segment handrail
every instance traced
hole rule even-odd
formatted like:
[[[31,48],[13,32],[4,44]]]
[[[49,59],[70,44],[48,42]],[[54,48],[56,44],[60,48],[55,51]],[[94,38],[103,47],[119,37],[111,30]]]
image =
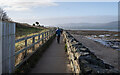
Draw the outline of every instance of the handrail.
[[[50,30],[36,35],[30,36],[16,40],[15,39],[15,43],[17,43],[23,41],[25,42],[25,48],[22,49],[16,52],[15,51],[15,56],[16,56],[25,51],[25,55],[23,56],[26,57],[24,58],[22,63],[22,60],[19,64],[15,65],[16,69],[19,65],[20,66],[24,61],[28,60],[26,58],[29,57],[28,55],[27,57],[27,50],[32,47],[33,47],[33,53],[35,49],[34,48],[35,44],[41,43],[40,42],[41,40],[43,45],[44,41],[46,42],[47,40],[45,39],[48,39],[54,35],[55,34],[55,30],[53,29],[54,30]],[[27,40],[30,39],[33,38],[32,40],[32,44],[28,46],[27,45]],[[35,42],[35,37],[38,37],[38,38],[37,42]],[[42,36],[42,38],[40,38],[41,34]]]
[[[29,39],[40,35],[42,34],[38,34],[36,35],[30,36],[23,38],[21,38],[17,40],[15,40],[15,43],[17,43],[21,41]]]

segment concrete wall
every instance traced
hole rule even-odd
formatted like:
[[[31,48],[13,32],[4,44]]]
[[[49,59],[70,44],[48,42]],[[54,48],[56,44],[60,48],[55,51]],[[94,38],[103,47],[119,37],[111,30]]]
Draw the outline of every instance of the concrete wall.
[[[0,21],[0,75],[2,74],[2,21]]]
[[[74,74],[75,73],[85,73],[89,74],[98,73],[120,73],[119,71],[115,70],[113,66],[110,65],[103,62],[103,60],[99,59],[96,55],[89,50],[89,48],[85,47],[83,44],[78,41],[72,36],[68,32],[64,32],[64,39],[66,43],[67,47],[67,53],[69,57],[69,60],[71,64],[71,68]]]

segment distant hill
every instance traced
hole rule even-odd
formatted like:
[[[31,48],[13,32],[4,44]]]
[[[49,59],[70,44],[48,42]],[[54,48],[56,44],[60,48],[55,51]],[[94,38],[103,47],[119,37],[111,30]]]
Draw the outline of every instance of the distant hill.
[[[56,25],[60,27],[61,27],[65,29],[79,29],[77,30],[82,29],[118,29],[118,21],[113,21],[115,22],[105,23],[74,23],[62,24]]]

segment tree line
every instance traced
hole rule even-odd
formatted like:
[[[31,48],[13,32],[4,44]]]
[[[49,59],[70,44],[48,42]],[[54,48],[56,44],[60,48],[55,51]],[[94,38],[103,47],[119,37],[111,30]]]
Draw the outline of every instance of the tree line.
[[[5,21],[11,21],[11,18],[9,18],[6,12],[1,8],[0,9],[0,20]]]
[[[40,25],[40,23],[39,22],[35,22],[33,25],[34,26],[43,27],[45,26]]]
[[[5,9],[4,11],[1,7],[0,10],[0,20],[5,21],[12,21],[12,19],[8,17],[7,13],[5,11]],[[40,25],[40,23],[39,22],[35,22],[33,25],[34,26],[43,27],[45,26]]]

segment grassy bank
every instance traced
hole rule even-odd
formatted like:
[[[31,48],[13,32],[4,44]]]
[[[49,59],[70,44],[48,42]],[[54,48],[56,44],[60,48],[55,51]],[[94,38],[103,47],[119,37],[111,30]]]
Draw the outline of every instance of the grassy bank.
[[[29,25],[25,25],[18,23],[16,25],[16,37],[15,38],[16,40],[22,38],[34,35],[44,32],[48,30],[48,28],[42,27],[34,27]],[[25,48],[25,41],[22,41],[15,44],[15,52],[16,52],[24,48]],[[20,54],[16,56],[15,61],[15,65],[19,64],[23,59],[24,57],[24,52],[20,53]],[[27,40],[27,46],[31,45],[32,43],[32,38],[31,38]],[[31,47],[27,52],[29,54],[31,54],[33,52]],[[35,42],[39,41],[38,40],[38,37],[35,37]],[[39,37],[42,38],[42,36]],[[37,46],[34,47],[37,48]]]
[[[48,30],[48,29],[44,27],[45,28],[41,27],[16,27],[16,39],[22,38],[25,37],[34,35],[45,31]]]

